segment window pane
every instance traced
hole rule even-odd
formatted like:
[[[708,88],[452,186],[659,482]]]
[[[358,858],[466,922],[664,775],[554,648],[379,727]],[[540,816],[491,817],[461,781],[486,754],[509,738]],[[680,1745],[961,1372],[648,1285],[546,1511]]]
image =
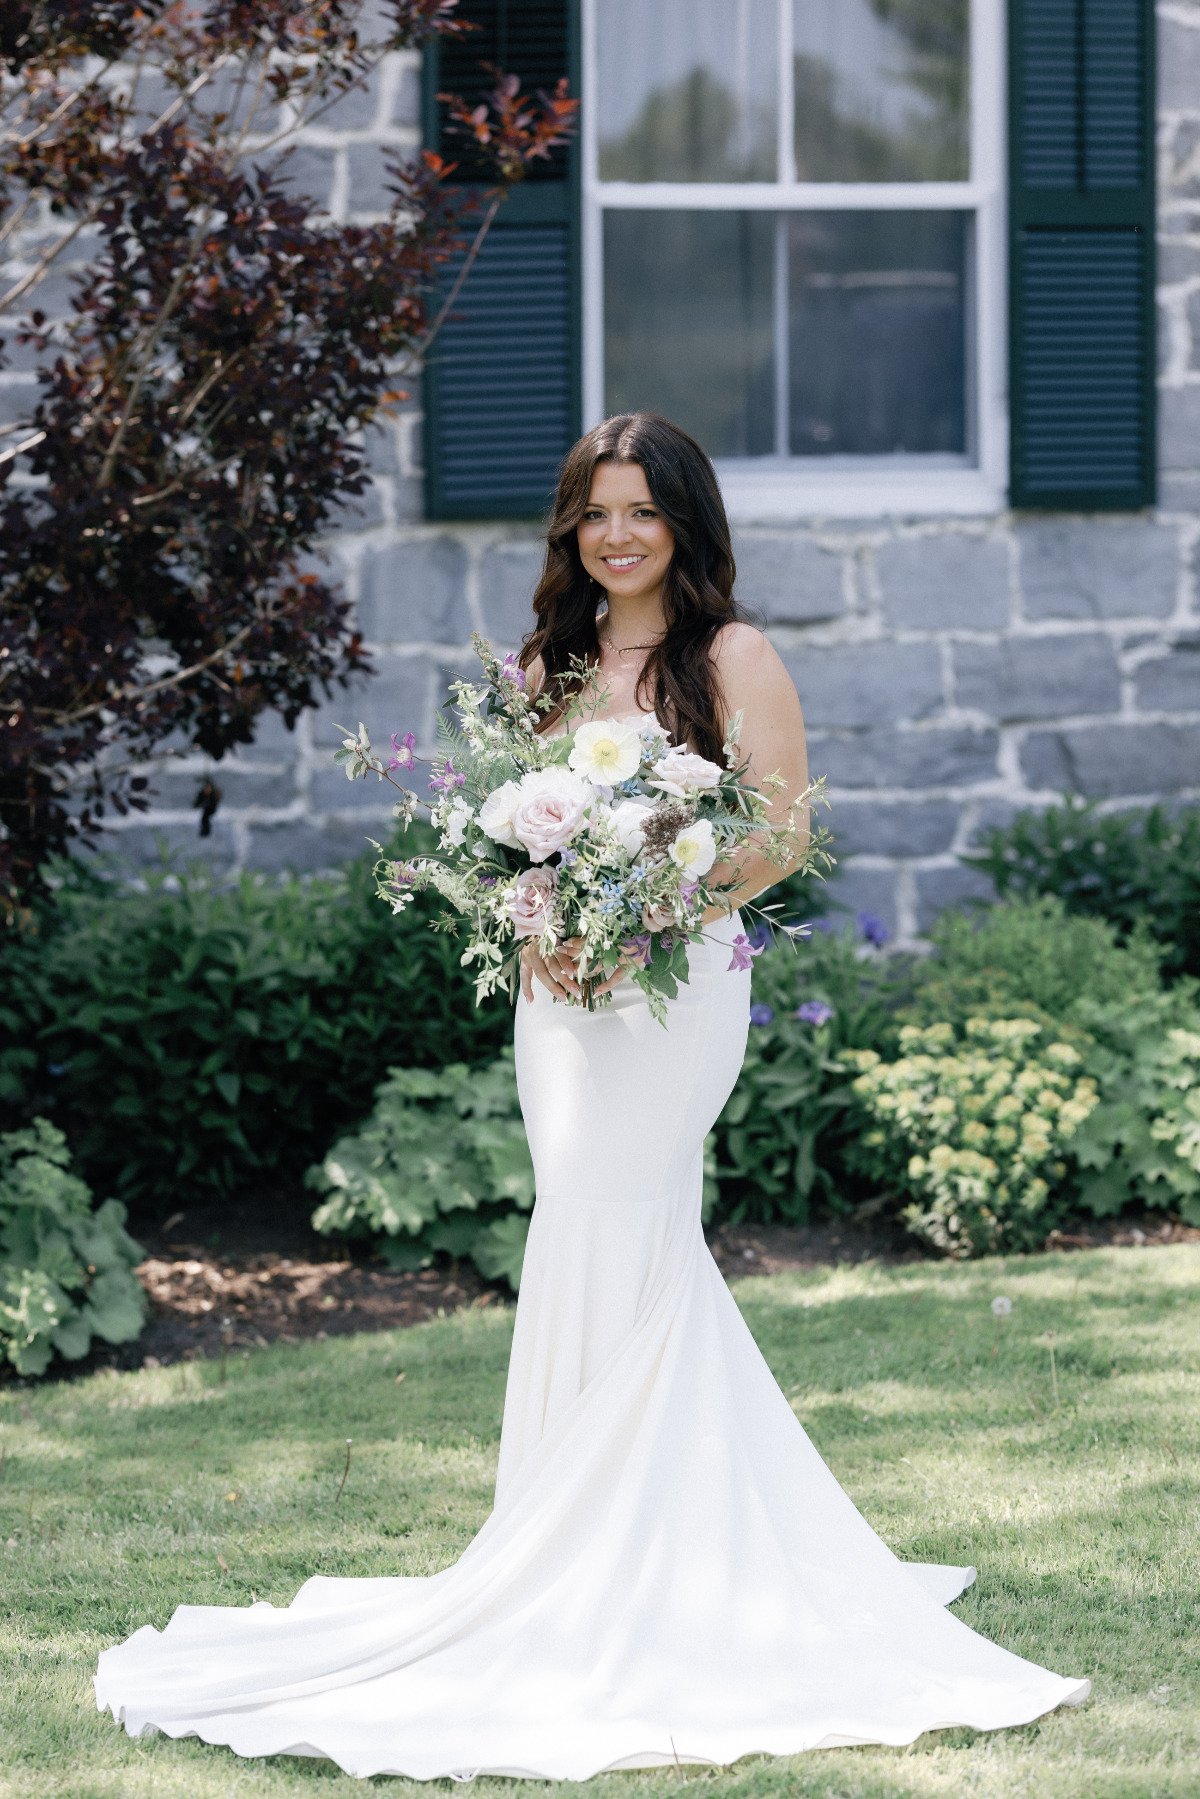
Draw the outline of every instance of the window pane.
[[[965,452],[965,406],[965,281],[968,214],[951,212],[912,213],[873,211],[788,214],[790,447],[793,454]]]
[[[969,178],[969,0],[793,0],[795,44],[795,153],[799,180],[892,181]]]
[[[772,214],[649,210],[608,212],[605,217],[604,245],[606,409],[609,413],[638,409],[658,410],[695,435],[711,456],[767,454],[773,447],[772,249],[775,221]]]
[[[606,0],[598,8],[599,163],[601,179],[700,181],[771,180],[776,176],[776,74],[778,63],[778,0]]]

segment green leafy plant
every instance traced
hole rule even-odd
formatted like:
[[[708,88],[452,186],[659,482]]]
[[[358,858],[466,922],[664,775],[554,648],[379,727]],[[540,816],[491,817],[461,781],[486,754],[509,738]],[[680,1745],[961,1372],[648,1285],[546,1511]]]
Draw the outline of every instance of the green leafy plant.
[[[1080,1050],[1054,1037],[1036,1019],[976,1017],[958,1031],[949,1023],[901,1029],[899,1058],[888,1062],[872,1049],[846,1052],[845,1063],[858,1071],[851,1087],[867,1121],[855,1153],[876,1179],[908,1199],[902,1213],[909,1230],[954,1258],[1039,1247],[1063,1207],[1067,1147],[1097,1102],[1096,1082],[1083,1073]]]
[[[742,1073],[714,1128],[718,1217],[729,1222],[805,1223],[819,1204],[844,1211],[855,1188],[845,1154],[858,1118],[842,1053],[853,1047],[880,1047],[895,1039],[893,1011],[897,995],[907,991],[904,966],[890,963],[854,935],[819,932],[793,946],[784,941],[762,952],[753,963],[751,1029]],[[878,940],[881,927],[863,914],[859,930]]]
[[[19,1125],[38,1111],[65,1129],[83,1177],[145,1211],[185,1203],[190,1194],[236,1196],[253,1182],[296,1180],[338,1133],[367,1112],[381,1073],[390,1063],[437,1067],[452,1042],[460,1054],[482,1059],[511,1034],[511,1012],[503,1005],[478,1008],[453,940],[429,930],[421,905],[399,920],[380,907],[371,890],[368,854],[337,875],[276,880],[250,873],[226,887],[200,866],[176,875],[164,863],[139,892],[63,861],[56,898],[39,909],[29,930],[9,933],[0,946],[0,1003],[10,1039],[0,1054],[0,1124]]]
[[[140,1333],[147,1315],[147,1297],[132,1270],[144,1253],[124,1230],[125,1208],[112,1198],[93,1211],[89,1187],[70,1171],[70,1157],[63,1134],[44,1118],[36,1118],[30,1128],[0,1135],[0,1350],[21,1375],[42,1375],[55,1352],[70,1360],[85,1356],[95,1335],[113,1344],[131,1340]]]
[[[1097,1080],[1101,1098],[1074,1138],[1071,1150],[1081,1169],[1080,1204],[1097,1216],[1111,1215],[1132,1203],[1176,1209],[1188,1223],[1200,1224],[1200,1008],[1179,1003],[1177,991],[1117,1006],[1081,1001],[1075,1012],[1094,1034],[1087,1067]]]
[[[930,932],[935,953],[915,968],[913,994],[905,1009],[907,1022],[962,1024],[968,1016],[986,1013],[1012,1016],[1023,1010],[1067,1021],[1082,996],[1102,1005],[1127,1003],[1131,998],[1160,991],[1160,959],[1157,945],[1142,931],[1135,931],[1122,943],[1115,928],[1103,919],[1072,915],[1057,896],[1047,895],[999,904],[974,915],[945,912]]]
[[[504,1279],[517,1289],[534,1195],[534,1175],[518,1101],[512,1046],[482,1067],[453,1062],[437,1071],[410,1067],[392,1069],[378,1091],[371,1115],[358,1129],[341,1138],[319,1164],[307,1171],[305,1183],[324,1197],[313,1215],[313,1226],[322,1233],[379,1239],[379,1249],[391,1266],[411,1268],[429,1265],[438,1249],[470,1258],[487,1278]]]
[[[1160,943],[1164,973],[1169,981],[1185,974],[1200,977],[1200,808],[1169,810],[1162,806],[1113,813],[1100,811],[1096,803],[1073,796],[1043,811],[1022,811],[1009,825],[986,832],[982,848],[962,858],[988,875],[1001,898],[1055,894],[1072,913],[1106,919],[1121,937],[1143,930]]]

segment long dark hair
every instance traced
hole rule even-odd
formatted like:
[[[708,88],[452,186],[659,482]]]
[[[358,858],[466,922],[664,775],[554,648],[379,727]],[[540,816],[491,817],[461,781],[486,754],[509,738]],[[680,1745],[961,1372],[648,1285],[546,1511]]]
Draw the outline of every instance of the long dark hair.
[[[547,682],[556,675],[555,706],[542,717],[538,730],[551,726],[583,681],[569,675],[572,654],[597,664],[600,653],[595,609],[603,587],[584,570],[575,533],[587,507],[596,465],[606,460],[640,465],[653,500],[673,532],[675,545],[661,594],[667,632],[647,657],[636,691],[637,702],[645,711],[644,689],[653,693],[653,708],[676,741],[720,764],[726,719],[719,680],[708,653],[717,631],[728,621],[747,617],[733,596],[735,566],[728,523],[713,464],[700,445],[682,429],[651,411],[611,416],[580,439],[567,454],[561,468],[548,526],[545,564],[532,602],[537,623],[522,643],[517,661],[525,669],[540,655]]]

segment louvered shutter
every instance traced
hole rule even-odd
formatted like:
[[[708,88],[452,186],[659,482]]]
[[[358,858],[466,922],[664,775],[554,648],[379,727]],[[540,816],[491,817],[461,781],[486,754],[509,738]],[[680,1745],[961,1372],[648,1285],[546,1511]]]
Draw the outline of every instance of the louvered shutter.
[[[1064,509],[1135,508],[1153,503],[1155,495],[1155,351],[1154,0],[1010,0],[1010,311],[1011,499],[1015,506]]]
[[[424,380],[426,512],[433,519],[541,518],[548,507],[560,459],[580,433],[578,153],[574,137],[510,191],[430,352]],[[519,77],[523,92],[550,89],[566,74],[573,94],[579,92],[576,5],[558,0],[463,0],[459,14],[481,28],[444,42],[426,55],[423,80],[425,141],[459,166],[454,179],[466,185],[488,181],[488,172],[462,137],[442,133],[438,91],[474,100],[492,84],[479,63],[488,61]],[[461,264],[447,264],[441,290],[445,295]]]

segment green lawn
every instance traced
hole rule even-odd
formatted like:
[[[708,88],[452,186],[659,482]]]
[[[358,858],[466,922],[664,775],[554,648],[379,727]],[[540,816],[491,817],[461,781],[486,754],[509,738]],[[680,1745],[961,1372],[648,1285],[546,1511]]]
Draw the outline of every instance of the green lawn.
[[[931,1733],[907,1750],[841,1749],[781,1760],[748,1757],[727,1772],[691,1768],[608,1775],[574,1787],[482,1777],[469,1789],[480,1798],[542,1791],[823,1795],[827,1799],[894,1799],[930,1795],[1093,1799],[1196,1794],[1200,1786],[1200,1248],[1187,1246],[882,1269],[872,1265],[741,1282],[737,1297],[775,1372],[816,1443],[866,1515],[899,1552],[917,1559],[974,1562],[981,1572],[956,1611],[992,1638],[1065,1674],[1093,1676],[1093,1700],[1020,1730]],[[307,1758],[247,1761],[193,1739],[132,1741],[94,1706],[90,1677],[98,1650],[147,1621],[164,1626],[175,1604],[285,1603],[312,1572],[371,1575],[430,1572],[456,1557],[488,1514],[512,1312],[478,1311],[403,1331],[233,1356],[223,1381],[215,1361],[0,1392],[0,1793],[39,1799],[211,1799],[247,1795],[459,1792],[459,1782],[357,1781]],[[341,1502],[336,1501],[347,1436],[354,1442]],[[1013,1313],[996,1321],[989,1301],[1008,1295]],[[1054,1332],[1057,1405],[1045,1332]]]

